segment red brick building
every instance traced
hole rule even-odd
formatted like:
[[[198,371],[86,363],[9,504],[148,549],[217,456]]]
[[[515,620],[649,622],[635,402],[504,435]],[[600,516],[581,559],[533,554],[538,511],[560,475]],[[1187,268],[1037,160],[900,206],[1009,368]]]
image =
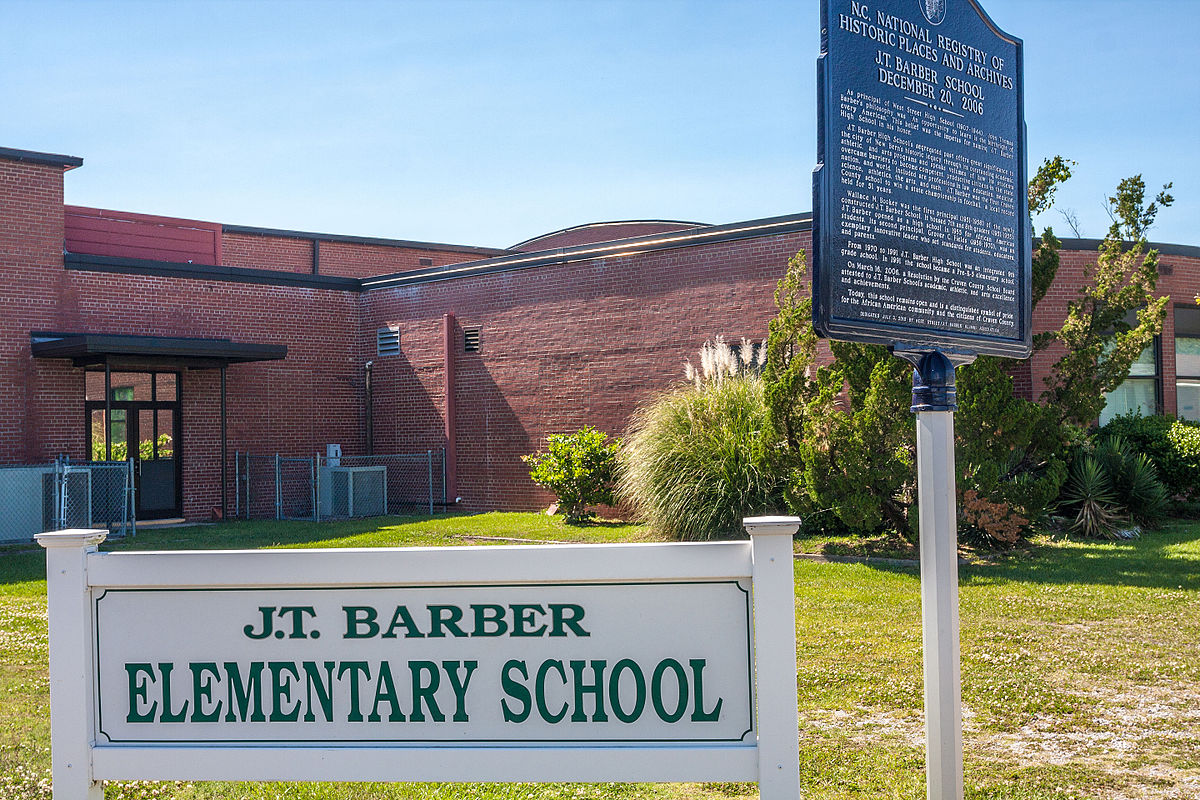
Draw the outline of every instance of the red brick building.
[[[468,509],[535,508],[548,498],[533,486],[518,456],[535,450],[545,435],[589,424],[619,435],[633,407],[680,378],[682,365],[707,337],[762,338],[773,312],[773,292],[789,256],[810,246],[810,216],[801,214],[722,225],[662,221],[599,223],[552,233],[503,249],[253,228],[64,205],[64,173],[83,164],[80,158],[0,148],[0,463],[35,463],[66,454],[72,459],[111,458],[163,446],[170,489],[143,490],[141,516],[207,517],[232,498],[230,461],[235,450],[310,456],[335,442],[348,454],[447,450],[448,491]],[[1173,298],[1163,334],[1111,405],[1200,417],[1200,247],[1162,244],[1160,290]],[[1036,331],[1059,321],[1098,242],[1066,241],[1062,271],[1034,317]],[[1038,393],[1053,351],[1034,358],[1020,379],[1027,393]]]

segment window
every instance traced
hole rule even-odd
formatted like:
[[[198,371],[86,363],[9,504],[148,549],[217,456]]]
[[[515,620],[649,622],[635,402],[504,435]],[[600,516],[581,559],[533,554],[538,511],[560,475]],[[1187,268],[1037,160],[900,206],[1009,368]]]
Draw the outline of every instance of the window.
[[[1158,395],[1159,375],[1156,343],[1152,342],[1131,365],[1128,378],[1114,390],[1106,395],[1106,405],[1101,413],[1099,423],[1103,425],[1117,416],[1132,413],[1139,413],[1145,416],[1157,414],[1159,409]],[[1137,324],[1136,313],[1131,311],[1127,316],[1125,322],[1131,327]]]
[[[1190,307],[1176,307],[1174,311],[1176,374],[1177,415],[1182,418],[1194,421],[1200,421],[1200,308]]]

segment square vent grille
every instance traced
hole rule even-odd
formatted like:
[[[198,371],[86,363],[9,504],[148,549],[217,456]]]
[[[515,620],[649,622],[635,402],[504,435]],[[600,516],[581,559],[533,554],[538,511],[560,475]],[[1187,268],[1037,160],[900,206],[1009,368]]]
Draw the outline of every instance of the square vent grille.
[[[481,328],[477,327],[464,328],[464,348],[465,352],[476,352],[480,350],[481,342]]]
[[[378,356],[398,355],[400,352],[400,332],[399,327],[386,327],[377,329],[377,352]]]

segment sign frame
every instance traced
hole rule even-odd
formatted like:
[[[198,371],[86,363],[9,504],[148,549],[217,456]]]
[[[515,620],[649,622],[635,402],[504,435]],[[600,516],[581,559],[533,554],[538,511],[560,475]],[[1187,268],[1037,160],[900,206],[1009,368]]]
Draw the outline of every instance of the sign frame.
[[[975,0],[946,0],[967,5],[994,35],[1015,48],[1014,95],[1016,103],[1016,223],[1015,262],[1017,279],[1015,312],[1016,336],[1006,337],[933,329],[925,325],[879,322],[835,316],[834,309],[834,279],[844,262],[836,253],[841,213],[833,204],[837,166],[830,159],[840,160],[837,85],[830,74],[843,54],[831,49],[831,5],[838,0],[821,0],[821,48],[817,63],[818,105],[818,162],[813,174],[812,288],[814,328],[822,338],[898,347],[910,351],[938,351],[966,356],[987,355],[1026,359],[1032,351],[1032,230],[1025,187],[1028,179],[1026,126],[1024,116],[1023,41],[1001,30]],[[917,0],[910,0],[911,8],[918,9]]]
[[[795,676],[794,577],[791,538],[800,526],[796,517],[746,519],[750,541],[712,543],[242,551],[98,552],[104,530],[72,530],[38,534],[37,541],[47,550],[52,766],[55,800],[99,800],[104,780],[491,781],[758,781],[762,797],[781,800],[799,799],[798,720]],[[430,587],[649,583],[727,583],[731,580],[749,584],[752,615],[748,621],[756,709],[750,708],[756,730],[738,742],[607,742],[395,743],[295,742],[107,744],[98,738],[97,601],[111,590]]]

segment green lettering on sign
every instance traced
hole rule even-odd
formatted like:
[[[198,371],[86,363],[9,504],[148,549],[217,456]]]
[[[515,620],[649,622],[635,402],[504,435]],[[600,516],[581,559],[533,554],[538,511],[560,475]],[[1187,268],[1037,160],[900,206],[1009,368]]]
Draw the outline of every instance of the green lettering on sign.
[[[125,668],[129,681],[129,710],[125,720],[130,723],[153,722],[157,708],[157,703],[148,701],[148,686],[156,680],[150,663],[126,663]],[[149,710],[144,713],[138,711],[139,701],[143,703],[149,703]],[[138,681],[140,675],[147,676],[142,680]]]

